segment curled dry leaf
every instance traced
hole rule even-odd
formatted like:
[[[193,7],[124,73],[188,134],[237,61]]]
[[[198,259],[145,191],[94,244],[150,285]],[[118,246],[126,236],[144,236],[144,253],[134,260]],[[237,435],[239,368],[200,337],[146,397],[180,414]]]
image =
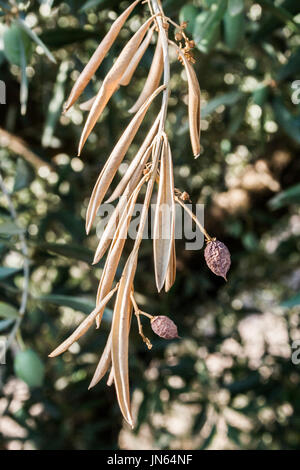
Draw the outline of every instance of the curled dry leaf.
[[[190,136],[193,153],[196,158],[200,155],[200,122],[201,100],[201,93],[199,83],[195,72],[193,67],[179,48],[176,46],[179,53],[183,61],[187,75],[188,85],[188,100],[189,120]]]
[[[123,227],[123,225],[128,228],[137,197],[143,184],[144,184],[147,178],[146,176],[143,177],[137,186],[136,185],[140,178],[142,171],[137,172],[131,180],[126,191],[123,195],[111,216],[109,221],[102,235],[97,248],[93,262],[94,265],[101,259],[113,238],[113,235],[116,234],[116,229],[117,227],[118,236],[126,237],[127,231],[126,234],[122,233],[118,226]],[[150,152],[147,153],[144,156],[149,157]],[[117,223],[120,216],[119,224]]]
[[[112,366],[107,382],[107,385],[110,386],[113,384],[114,380],[114,371]]]
[[[122,27],[132,11],[135,7],[141,0],[136,0],[118,17],[112,25],[109,31],[103,39],[87,64],[76,81],[72,89],[69,97],[65,105],[65,111],[67,111],[75,102],[82,93],[100,65],[117,37]]]
[[[114,64],[104,80],[92,106],[88,116],[79,142],[78,155],[80,155],[83,147],[88,137],[106,106],[106,105],[113,94],[117,89],[120,81],[132,57],[135,53],[148,29],[153,20],[152,16],[142,25],[125,46]]]
[[[159,336],[165,339],[170,339],[179,338],[176,324],[168,317],[163,315],[159,316],[155,316],[151,321],[151,327],[154,332],[155,333]]]
[[[170,260],[174,238],[175,218],[174,187],[173,172],[172,157],[169,144],[165,135],[163,146],[163,151],[161,157],[159,184],[154,221],[154,231],[153,244],[154,260],[155,278],[158,291],[160,291],[164,285]]]
[[[111,351],[112,337],[112,333],[110,332],[104,349],[103,352],[96,369],[94,375],[88,388],[90,389],[96,385],[102,378],[106,373],[111,363]]]
[[[111,299],[117,288],[116,286],[112,291],[107,294],[100,303],[89,315],[77,328],[70,337],[69,337],[59,346],[51,353],[50,352],[49,357],[55,357],[63,353],[88,330],[101,310],[104,309],[109,300]]]
[[[226,276],[231,264],[231,260],[230,253],[228,249],[225,244],[217,240],[213,240],[208,242],[204,252],[205,259],[208,266],[212,272],[218,276],[220,276],[227,280]]]
[[[128,346],[130,319],[132,306],[130,296],[133,286],[133,281],[137,264],[137,258],[133,252],[126,264],[122,274],[114,308],[112,328],[112,364],[114,371],[114,381],[119,405],[122,413],[126,421],[133,427],[131,411],[129,388],[128,357]]]
[[[88,234],[90,230],[98,209],[107,191],[118,168],[124,157],[136,134],[139,128],[150,105],[154,99],[165,87],[161,86],[152,94],[136,114],[127,127],[116,145],[99,176],[91,196],[87,211],[86,222],[86,230]]]
[[[147,99],[159,85],[162,76],[163,68],[163,51],[160,39],[158,39],[153,59],[148,76],[142,91],[137,101],[129,110],[130,113],[134,113],[137,112]]]
[[[175,239],[173,239],[171,253],[170,259],[167,272],[165,284],[165,291],[167,292],[170,290],[174,283],[176,278],[176,254],[175,243]]]
[[[159,122],[161,117],[159,113],[153,124],[150,129],[144,141],[136,155],[130,164],[126,172],[120,182],[115,189],[112,194],[105,202],[108,203],[112,202],[119,197],[124,191],[133,175],[136,172],[137,168],[143,168],[147,160],[145,160],[145,156],[149,149],[151,148],[154,137],[157,133]]]
[[[145,38],[135,54],[129,64],[126,70],[119,83],[120,86],[127,86],[130,82],[138,65],[139,64],[151,41],[154,29],[154,25],[149,31],[147,34],[146,38]]]
[[[95,95],[95,96],[84,102],[79,105],[79,108],[84,111],[90,111],[95,101],[97,95]]]
[[[123,212],[116,231],[107,258],[99,285],[97,296],[97,305],[102,302],[102,300],[110,290],[115,276],[118,265],[126,240],[128,228],[137,198],[140,190],[146,180],[145,176],[139,184],[133,193],[128,203],[125,211]],[[99,328],[104,311],[103,307],[98,313],[96,318],[97,322],[97,328]]]

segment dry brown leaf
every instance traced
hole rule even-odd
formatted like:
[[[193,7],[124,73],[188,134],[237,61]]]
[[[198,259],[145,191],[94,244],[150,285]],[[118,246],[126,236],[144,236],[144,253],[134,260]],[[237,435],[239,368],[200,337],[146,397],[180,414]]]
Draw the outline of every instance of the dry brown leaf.
[[[78,155],[80,155],[84,144],[106,106],[109,100],[118,87],[121,79],[132,57],[135,53],[154,18],[153,16],[144,23],[132,37],[125,46],[104,80],[90,111],[83,130],[81,136],[78,149]]]
[[[142,170],[136,174],[134,178],[129,182],[128,189],[119,202],[111,216],[109,221],[101,237],[94,257],[93,264],[97,264],[104,254],[109,245],[113,238],[113,235],[122,230],[118,228],[119,223],[121,228],[125,223],[127,227],[128,226],[134,209],[135,203],[139,193],[142,186],[146,180],[146,176],[137,184],[140,178]],[[118,219],[121,215],[121,217],[118,225]],[[124,236],[123,232],[121,236]]]
[[[133,252],[126,264],[122,274],[114,308],[112,328],[112,363],[114,371],[114,381],[119,405],[124,418],[133,427],[133,422],[131,414],[131,410],[129,388],[128,352],[129,328],[130,324],[129,320],[132,307],[130,297],[133,285],[133,281],[137,264],[137,258]]]
[[[137,197],[142,186],[146,179],[146,177],[144,177],[134,192],[125,210],[122,215],[115,233],[105,264],[98,289],[97,298],[97,305],[102,302],[102,298],[104,298],[110,290],[114,279],[119,262],[126,240],[128,228]],[[98,329],[100,326],[101,320],[103,315],[104,309],[100,309],[96,318]]]
[[[106,373],[111,363],[111,351],[112,337],[112,333],[110,332],[104,349],[103,352],[96,369],[94,375],[88,388],[90,389],[96,385],[102,378]]]
[[[176,277],[176,253],[175,244],[175,240],[174,238],[172,245],[172,247],[170,259],[167,272],[165,284],[165,291],[168,292],[173,285],[175,281]]]
[[[147,99],[159,85],[161,78],[163,70],[163,51],[160,39],[159,40],[159,36],[158,39],[154,55],[148,76],[142,91],[139,97],[136,102],[129,110],[130,113],[134,113],[137,112]]]
[[[55,357],[63,353],[88,330],[101,310],[105,308],[106,305],[116,291],[117,287],[110,291],[89,315],[84,320],[70,336],[59,346],[50,354],[49,353],[49,357]]]
[[[124,417],[129,424],[133,426],[131,411],[129,389],[128,358],[128,342],[132,308],[130,295],[132,290],[134,277],[136,270],[139,246],[141,242],[147,215],[154,185],[161,147],[160,137],[158,137],[153,148],[152,165],[152,173],[147,185],[147,189],[137,235],[133,249],[128,259],[122,274],[114,309],[112,331],[112,364],[115,384],[119,406]]]
[[[147,161],[145,158],[146,157],[146,153],[151,147],[153,139],[157,132],[160,118],[160,113],[156,119],[148,133],[142,145],[134,158],[131,162],[126,172],[121,180],[112,194],[105,202],[107,203],[111,203],[121,195],[127,186],[130,180],[135,173],[137,169],[143,167]]]
[[[200,153],[200,119],[201,93],[199,83],[195,72],[193,67],[182,52],[178,49],[181,57],[182,57],[185,68],[187,74],[188,86],[188,102],[189,118],[190,136],[193,153],[196,159]]]
[[[149,31],[147,34],[146,38],[145,38],[135,54],[129,64],[126,70],[119,83],[119,85],[123,86],[127,86],[130,82],[136,69],[140,62],[149,45],[152,38],[153,32],[155,27],[153,26]]]
[[[112,367],[107,381],[107,385],[110,386],[113,384],[114,380],[114,374],[113,367]]]
[[[90,230],[98,209],[101,204],[115,174],[127,151],[139,128],[150,105],[154,99],[165,87],[161,86],[150,96],[133,118],[125,130],[112,152],[100,174],[93,190],[87,211],[86,222],[86,230],[88,234]]]
[[[159,183],[154,222],[154,236],[153,240],[154,262],[155,276],[157,288],[159,292],[164,285],[170,260],[174,237],[175,217],[174,189],[173,170],[172,159],[170,147],[165,136],[161,158]]]
[[[79,105],[79,108],[84,111],[90,111],[95,101],[97,95],[94,96],[88,100],[84,102]]]
[[[87,64],[76,81],[72,89],[69,97],[64,108],[66,112],[75,102],[82,93],[85,88],[100,65],[117,37],[121,29],[128,17],[135,7],[141,0],[136,0],[118,17],[112,25],[109,31],[103,39]]]

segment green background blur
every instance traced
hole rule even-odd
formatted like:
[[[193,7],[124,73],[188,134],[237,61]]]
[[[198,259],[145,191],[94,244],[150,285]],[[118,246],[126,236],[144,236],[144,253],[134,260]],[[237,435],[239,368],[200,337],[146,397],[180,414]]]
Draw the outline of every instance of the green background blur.
[[[233,257],[227,283],[212,274],[204,263],[203,251],[184,251],[184,240],[177,240],[177,280],[168,295],[155,293],[151,240],[143,241],[135,283],[139,303],[148,313],[170,315],[177,325],[182,339],[166,342],[153,335],[145,323],[145,333],[152,339],[153,349],[148,351],[138,334],[134,320],[130,337],[130,375],[135,431],[123,424],[113,387],[107,387],[104,380],[89,392],[87,388],[109,331],[111,312],[108,308],[101,330],[91,329],[71,350],[55,360],[46,357],[93,308],[103,261],[95,267],[89,266],[98,241],[94,230],[87,238],[84,227],[85,212],[92,187],[115,142],[130,119],[127,111],[141,90],[151,62],[154,46],[148,49],[130,85],[117,91],[88,141],[80,159],[75,154],[86,115],[76,106],[65,115],[61,115],[62,106],[76,78],[115,18],[128,6],[129,2],[94,0],[16,2],[22,17],[43,43],[38,46],[12,19],[11,4],[0,1],[0,79],[6,84],[6,104],[0,105],[0,170],[17,214],[17,225],[11,220],[5,195],[0,195],[0,340],[6,340],[17,321],[23,283],[23,262],[18,235],[23,229],[27,240],[30,263],[29,303],[19,331],[0,370],[0,449],[295,449],[300,447],[300,353],[299,313],[300,309],[300,186],[299,182],[300,106],[300,9],[298,0],[269,1],[215,0],[192,1],[162,0],[166,14],[176,21],[189,20],[187,34],[196,41],[195,67],[202,91],[202,154],[194,161],[189,140],[187,116],[187,86],[183,69],[171,50],[172,85],[167,128],[173,155],[176,187],[189,193],[193,202],[205,204],[205,225],[208,232],[227,244]],[[126,41],[149,14],[147,5],[137,6],[101,67],[83,94],[82,101],[93,96]],[[149,112],[124,162],[130,160],[138,148],[159,107],[159,98]],[[46,45],[57,61],[53,64],[45,53]]]

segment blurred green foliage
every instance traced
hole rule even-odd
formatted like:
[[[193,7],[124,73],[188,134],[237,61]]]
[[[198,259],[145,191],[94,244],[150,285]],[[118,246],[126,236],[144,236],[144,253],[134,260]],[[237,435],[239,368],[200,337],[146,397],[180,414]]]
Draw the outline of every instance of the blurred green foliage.
[[[108,332],[111,312],[108,308],[100,331],[91,331],[63,357],[49,360],[48,354],[94,306],[97,284],[103,265],[90,266],[97,240],[96,234],[86,237],[84,227],[85,210],[92,187],[112,147],[128,121],[128,110],[141,90],[151,62],[153,46],[146,53],[130,87],[118,91],[90,137],[81,160],[75,156],[84,116],[77,106],[66,115],[61,115],[62,104],[78,75],[112,22],[129,3],[111,0],[66,1],[0,2],[0,79],[6,84],[6,105],[1,105],[0,152],[1,172],[17,214],[17,220],[11,219],[5,195],[1,195],[0,220],[0,339],[8,338],[18,318],[23,286],[23,258],[18,237],[24,233],[29,249],[30,271],[29,301],[20,331],[7,354],[7,365],[0,365],[1,389],[1,427],[0,448],[24,448],[47,449],[179,448],[294,449],[299,447],[300,432],[299,365],[292,362],[293,342],[299,340],[300,282],[300,222],[299,201],[300,85],[300,13],[298,0],[228,0],[162,1],[166,12],[174,21],[188,21],[187,32],[195,41],[196,70],[202,90],[202,155],[193,161],[188,134],[185,79],[181,64],[172,56],[172,95],[170,101],[168,127],[174,161],[176,187],[188,192],[194,202],[205,204],[205,224],[208,232],[225,242],[232,254],[232,264],[227,285],[212,274],[205,265],[202,252],[184,251],[184,241],[177,241],[177,280],[169,294],[155,293],[151,241],[143,242],[135,287],[144,310],[151,313],[171,315],[178,326],[181,339],[169,343],[153,337],[153,350],[147,352],[133,322],[131,336],[130,370],[136,429],[131,431],[123,427],[113,388],[106,387],[104,380],[91,391],[87,389]],[[91,98],[126,41],[148,14],[145,4],[135,10],[93,81],[84,92],[83,100]],[[129,155],[129,160],[138,147],[155,113],[153,105]]]

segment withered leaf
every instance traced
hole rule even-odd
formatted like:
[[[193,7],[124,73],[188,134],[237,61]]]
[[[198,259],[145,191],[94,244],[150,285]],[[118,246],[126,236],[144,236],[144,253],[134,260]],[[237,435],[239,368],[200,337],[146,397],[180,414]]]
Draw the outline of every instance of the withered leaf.
[[[64,108],[66,112],[75,102],[82,93],[85,88],[100,65],[117,37],[121,29],[128,17],[135,7],[141,0],[136,0],[118,17],[112,25],[109,31],[103,39],[87,64],[76,81],[72,89],[69,97]]]
[[[158,39],[153,59],[148,76],[145,83],[142,91],[139,97],[136,102],[129,110],[130,113],[134,113],[137,112],[147,99],[159,85],[162,76],[163,68],[163,51],[160,39]]]
[[[120,54],[118,58],[105,78],[92,106],[88,116],[83,130],[81,136],[78,149],[78,155],[80,155],[84,144],[106,106],[109,100],[118,87],[121,79],[127,67],[130,60],[138,48],[146,32],[153,20],[153,16],[143,24],[128,42]]]
[[[109,292],[89,315],[84,320],[70,336],[59,346],[51,353],[50,352],[49,357],[55,357],[63,353],[88,330],[101,310],[105,308],[106,305],[113,295],[117,288],[115,288]]]
[[[123,159],[139,128],[150,105],[154,99],[165,87],[161,86],[151,95],[132,119],[114,148],[110,156],[100,174],[93,190],[87,210],[86,223],[86,231],[89,233],[99,207],[102,202],[105,195],[119,166]]]
[[[153,240],[154,264],[156,284],[158,291],[161,290],[165,282],[170,259],[174,237],[175,217],[174,189],[173,170],[171,151],[169,144],[166,139],[164,139],[163,150],[161,157],[159,184],[154,223],[154,236]]]

